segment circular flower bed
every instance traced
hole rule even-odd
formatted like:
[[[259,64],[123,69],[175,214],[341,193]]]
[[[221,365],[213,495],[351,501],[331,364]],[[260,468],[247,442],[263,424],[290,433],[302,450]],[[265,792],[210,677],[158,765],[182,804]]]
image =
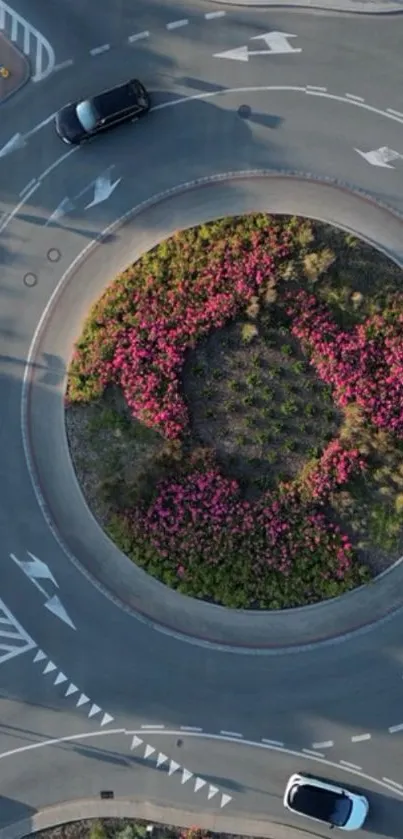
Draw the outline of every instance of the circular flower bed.
[[[75,351],[69,372],[66,419],[73,459],[91,507],[122,550],[145,570],[183,593],[237,608],[275,609],[311,603],[340,594],[367,580],[397,556],[402,546],[403,476],[403,300],[400,270],[367,246],[334,229],[300,219],[259,215],[223,220],[181,233],[151,251],[114,281],[91,312]]]

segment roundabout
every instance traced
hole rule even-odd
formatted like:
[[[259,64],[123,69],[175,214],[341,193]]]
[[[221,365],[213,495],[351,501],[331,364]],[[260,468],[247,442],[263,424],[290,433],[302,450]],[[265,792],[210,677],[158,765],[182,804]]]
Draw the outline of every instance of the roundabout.
[[[402,24],[399,17],[382,21],[348,18],[350,38],[360,44],[355,52],[345,46],[347,19],[288,12],[248,10],[206,20],[211,6],[201,3],[197,27],[195,7],[170,17],[155,7],[153,16],[161,34],[132,49],[133,64],[154,95],[156,103],[148,121],[113,134],[75,153],[61,149],[49,118],[69,82],[81,96],[80,79],[73,65],[41,82],[42,100],[37,108],[34,94],[24,114],[16,114],[17,97],[2,107],[16,117],[11,131],[26,139],[0,159],[3,181],[1,229],[2,285],[1,342],[3,408],[1,426],[3,477],[2,516],[3,560],[1,576],[2,626],[12,626],[13,643],[2,635],[3,714],[1,728],[2,836],[23,835],[17,824],[58,803],[98,798],[101,790],[114,790],[116,799],[168,806],[205,826],[220,829],[221,797],[197,798],[173,779],[184,768],[231,798],[224,805],[225,818],[253,822],[285,824],[280,802],[286,776],[316,759],[315,773],[342,780],[344,770],[360,773],[346,782],[368,790],[375,816],[367,829],[379,836],[400,836],[402,681],[400,563],[372,585],[332,602],[285,615],[257,616],[239,614],[235,625],[219,607],[185,606],[143,574],[135,581],[86,509],[72,470],[63,427],[65,368],[83,316],[109,279],[137,256],[180,228],[229,214],[262,210],[321,218],[368,240],[398,262],[402,262],[401,105],[399,88],[391,84],[399,58],[390,49]],[[238,63],[212,57],[248,44],[251,51],[268,30],[295,34],[302,52]],[[148,726],[144,744],[179,764],[172,777],[138,761],[130,743]],[[99,754],[59,744],[83,737],[83,713],[92,736],[113,742]],[[109,83],[112,65],[118,82],[128,56],[105,52],[103,79],[91,78],[95,88]],[[371,50],[378,50],[384,61],[383,77],[370,91],[367,70]],[[189,28],[166,29],[170,21],[190,16]],[[191,728],[217,734],[218,739],[191,737]],[[95,46],[87,31],[79,48],[90,51]],[[146,10],[142,11],[144,31],[152,31]],[[128,10],[123,26],[135,26]],[[177,43],[185,44],[181,67]],[[354,91],[347,78],[354,67]],[[268,749],[252,747],[266,739]],[[264,61],[271,61],[268,83]],[[27,85],[17,96],[27,99]]]

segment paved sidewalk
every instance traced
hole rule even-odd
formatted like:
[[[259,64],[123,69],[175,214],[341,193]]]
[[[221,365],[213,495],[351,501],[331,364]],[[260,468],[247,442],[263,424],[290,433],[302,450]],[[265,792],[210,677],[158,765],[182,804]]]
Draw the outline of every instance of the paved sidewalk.
[[[11,95],[19,90],[30,78],[30,66],[27,59],[4,35],[0,33],[0,65],[6,68],[9,72],[8,78],[3,78],[0,74],[0,104],[8,99]]]
[[[210,2],[215,3],[219,5],[261,7],[294,8],[314,9],[359,14],[382,14],[403,13],[403,0],[392,2],[392,0],[210,0]]]

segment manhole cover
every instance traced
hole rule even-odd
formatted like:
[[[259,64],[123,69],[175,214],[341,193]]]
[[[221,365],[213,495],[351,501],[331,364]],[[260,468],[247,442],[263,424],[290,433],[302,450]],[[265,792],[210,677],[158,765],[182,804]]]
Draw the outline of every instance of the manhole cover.
[[[32,287],[36,285],[38,281],[38,280],[37,276],[33,273],[29,272],[24,276],[23,280],[24,284],[28,287]]]
[[[61,252],[56,248],[52,248],[48,250],[47,255],[48,260],[52,262],[57,262],[60,260],[61,256]]]
[[[245,105],[241,105],[238,109],[238,114],[240,118],[244,119],[248,119],[251,115],[252,112],[250,106],[243,104]]]

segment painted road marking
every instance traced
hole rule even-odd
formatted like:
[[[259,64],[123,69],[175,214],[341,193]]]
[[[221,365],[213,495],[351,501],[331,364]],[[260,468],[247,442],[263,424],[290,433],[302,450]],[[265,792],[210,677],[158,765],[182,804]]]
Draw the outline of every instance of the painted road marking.
[[[307,85],[307,90],[309,90],[321,92],[326,92],[328,88],[324,87],[310,85]]]
[[[111,175],[112,165],[104,173],[100,174],[92,184],[94,187],[94,196],[92,200],[84,209],[89,209],[98,204],[103,202],[108,199],[113,192],[122,180],[122,178],[119,178],[112,183]]]
[[[281,741],[272,740],[264,738],[262,738],[261,742],[269,746],[277,747],[282,748],[284,747],[284,743]]]
[[[335,769],[342,769],[350,774],[360,777],[363,781],[368,781],[382,788],[387,789],[403,797],[403,792],[394,780],[392,785],[384,779],[376,778],[363,772],[361,768],[344,761],[335,762],[325,758],[317,758],[299,751],[283,747],[272,746],[261,741],[239,740],[229,738],[204,732],[200,734],[189,734],[188,737],[202,738],[219,741],[232,742],[242,746],[246,746],[275,751],[293,757],[314,761]],[[86,732],[35,742],[0,753],[0,760],[36,749],[48,747],[61,744],[110,735],[121,735],[136,737],[144,733],[141,729],[137,730],[128,730],[124,728],[119,728],[110,730]],[[177,736],[181,734],[180,729],[165,729],[160,735]],[[162,758],[167,757],[160,752]]]
[[[75,60],[71,58],[66,60],[55,65],[53,69],[53,73],[54,73],[67,68],[73,65]]]
[[[212,19],[224,17],[227,13],[224,11],[217,11],[215,12],[209,12],[204,14],[204,16],[207,20]]]
[[[354,101],[359,102],[364,102],[364,99],[361,97],[347,93],[346,92],[346,97]]]
[[[152,759],[156,761],[156,767],[161,766],[169,760],[168,777],[181,772],[181,785],[185,784],[193,778],[195,779],[194,792],[198,792],[202,788],[206,787],[208,801],[212,798],[220,791],[218,787],[210,784],[203,778],[196,775],[176,761],[169,758],[164,752],[158,752],[156,756]],[[132,739],[130,749],[132,750],[144,745],[144,752],[143,756],[146,760],[156,753],[156,748],[146,743],[134,733]],[[221,792],[220,809],[224,807],[232,800],[231,796]],[[142,726],[142,729],[146,729],[150,726]]]
[[[105,44],[98,47],[96,47],[90,50],[90,54],[91,56],[95,56],[103,53],[109,50],[110,48],[110,44]]]
[[[198,727],[188,726],[180,726],[181,731],[194,732],[202,732],[202,728]]]
[[[189,24],[189,20],[187,19],[182,19],[167,24],[166,27],[168,30],[172,30],[185,26]]]
[[[32,81],[37,82],[46,78],[53,70],[55,63],[55,56],[54,51],[49,42],[45,37],[24,18],[16,12],[2,0],[0,0],[0,28],[9,39],[18,46],[21,50],[30,60],[34,70]]]
[[[58,596],[50,596],[44,587],[37,581],[44,580],[50,581],[56,588],[59,588],[58,584],[49,568],[47,564],[28,551],[29,560],[18,560],[14,553],[9,556],[30,580],[46,599],[44,606],[47,609],[71,628],[77,630]]]
[[[364,733],[366,734],[352,736],[351,739],[352,742],[359,742],[366,741],[372,738],[370,733]]]
[[[402,120],[403,118],[403,113],[400,112],[390,108],[388,108],[387,111],[387,113],[401,118]]]
[[[312,755],[318,757],[322,758],[325,756],[321,753],[310,749],[307,749],[303,748],[302,750],[304,754]]]
[[[221,52],[213,55],[213,57],[230,59],[239,61],[248,62],[251,56],[264,55],[281,54],[298,53],[302,52],[302,48],[294,48],[288,43],[288,39],[297,37],[296,35],[277,31],[273,31],[256,36],[254,36],[249,40],[263,40],[268,48],[267,50],[248,51],[248,45]]]
[[[77,693],[79,694],[75,707],[79,708],[90,703],[90,707],[87,716],[93,718],[102,712],[103,716],[99,723],[101,728],[113,721],[113,717],[102,709],[99,705],[94,702],[73,683],[68,678],[64,672],[58,669],[57,665],[45,654],[43,650],[38,649],[33,659],[34,664],[47,662],[46,663],[41,673],[46,676],[57,671],[53,683],[56,686],[69,681],[68,686],[64,693],[65,698]]]
[[[400,784],[390,779],[384,777],[382,780],[389,784],[398,788],[398,789],[403,791],[403,786]]]
[[[334,746],[334,741],[331,740],[312,744],[312,748],[315,750],[325,748],[329,748]]]
[[[354,150],[372,165],[385,168],[394,169],[394,166],[389,165],[389,162],[393,160],[402,159],[403,155],[387,147],[381,147],[379,148],[368,152],[364,152],[356,148]]]
[[[355,764],[342,760],[340,760],[340,764],[341,764],[346,767],[357,771],[360,772],[362,771],[361,767]]]
[[[11,152],[17,149],[23,148],[26,144],[25,137],[19,133],[16,133],[0,150],[0,158],[5,156]]]
[[[397,724],[399,725],[395,725],[388,728],[389,733],[392,734],[403,730],[403,724]]]
[[[237,738],[241,738],[244,736],[240,733],[230,731],[222,730],[220,732],[222,735]]]
[[[144,32],[137,33],[132,35],[128,37],[128,41],[129,43],[133,43],[139,40],[149,37],[150,33],[149,31],[142,31]]]
[[[20,624],[3,602],[0,599],[0,664],[37,647],[37,645]]]

